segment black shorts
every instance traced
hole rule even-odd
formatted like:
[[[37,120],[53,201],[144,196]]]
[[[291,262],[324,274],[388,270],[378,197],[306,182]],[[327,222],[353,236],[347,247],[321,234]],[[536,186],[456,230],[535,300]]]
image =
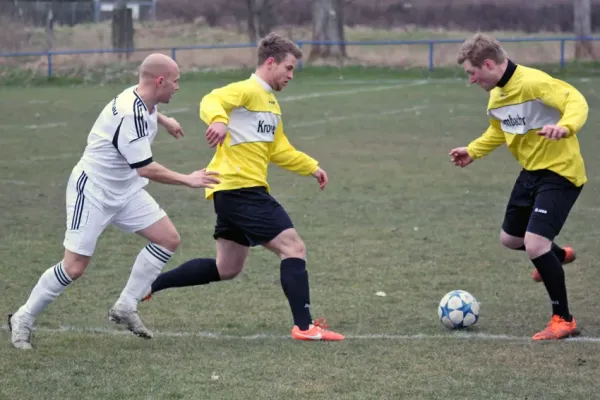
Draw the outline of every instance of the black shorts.
[[[508,203],[502,228],[507,234],[518,237],[524,237],[526,232],[531,232],[552,240],[559,234],[573,205],[581,192],[583,185],[578,187],[564,177],[549,170],[528,171],[522,170],[516,181]]]
[[[266,244],[285,230],[293,227],[292,221],[284,209],[267,191],[265,187],[253,187],[240,189],[219,191],[214,193],[213,201],[215,212],[217,216],[214,235],[215,239],[221,238],[229,240],[248,247]]]

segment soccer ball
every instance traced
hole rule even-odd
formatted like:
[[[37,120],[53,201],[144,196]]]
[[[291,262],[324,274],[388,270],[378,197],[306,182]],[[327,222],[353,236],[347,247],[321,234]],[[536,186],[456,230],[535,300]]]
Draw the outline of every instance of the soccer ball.
[[[468,327],[474,325],[478,320],[480,307],[475,297],[468,292],[461,290],[455,290],[446,294],[441,300],[438,307],[438,315],[443,325],[449,329],[459,329]]]

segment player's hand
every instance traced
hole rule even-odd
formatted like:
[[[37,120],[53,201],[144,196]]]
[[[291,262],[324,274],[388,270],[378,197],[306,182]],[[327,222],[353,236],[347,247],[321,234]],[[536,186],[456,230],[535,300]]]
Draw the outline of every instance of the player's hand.
[[[320,188],[320,190],[324,190],[328,182],[328,178],[326,173],[323,169],[319,168],[318,169],[318,170],[313,173],[313,175],[317,180],[319,184]]]
[[[177,139],[184,137],[184,133],[178,121],[171,117],[164,117],[161,122],[161,123],[165,128],[170,135]]]
[[[559,140],[567,136],[569,132],[567,128],[557,125],[544,125],[542,129],[536,133],[539,135],[551,140]]]
[[[188,175],[187,186],[194,188],[202,188],[200,187],[208,188],[212,188],[214,184],[219,184],[220,180],[216,178],[220,173],[213,171],[206,171],[206,169],[201,169],[203,170],[198,170]]]
[[[455,166],[465,167],[473,162],[473,158],[468,154],[467,147],[458,147],[460,148],[455,148],[451,150],[449,154],[452,162]]]
[[[210,147],[214,147],[218,144],[222,145],[226,137],[227,131],[227,124],[220,122],[216,122],[211,124],[208,128],[206,132],[206,138],[208,143]]]

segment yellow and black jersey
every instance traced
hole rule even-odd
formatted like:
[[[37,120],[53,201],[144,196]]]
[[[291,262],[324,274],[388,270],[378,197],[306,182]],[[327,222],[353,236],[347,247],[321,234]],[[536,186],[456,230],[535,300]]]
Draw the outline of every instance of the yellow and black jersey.
[[[507,69],[497,86],[491,91],[487,111],[490,121],[490,126],[482,136],[470,143],[467,149],[470,156],[474,158],[481,158],[505,142],[509,150],[525,170],[550,170],[566,178],[576,186],[582,186],[587,180],[579,143],[576,135],[587,120],[588,106],[584,96],[570,84],[554,78],[542,71],[515,64],[510,60]],[[536,133],[544,126],[553,124],[562,126],[568,129],[568,136],[558,141],[546,139]]]
[[[313,174],[318,168],[318,162],[304,153],[297,150],[290,144],[284,133],[280,107],[270,86],[257,76],[253,74],[249,79],[233,83],[214,90],[204,97],[200,104],[200,118],[208,125],[217,122],[224,122],[229,128],[223,145],[218,145],[215,155],[207,167],[207,170],[220,172],[221,183],[210,189],[206,189],[206,198],[210,199],[215,191],[228,190],[250,187],[263,186],[269,190],[267,179],[267,168],[270,161],[279,166],[302,175]]]

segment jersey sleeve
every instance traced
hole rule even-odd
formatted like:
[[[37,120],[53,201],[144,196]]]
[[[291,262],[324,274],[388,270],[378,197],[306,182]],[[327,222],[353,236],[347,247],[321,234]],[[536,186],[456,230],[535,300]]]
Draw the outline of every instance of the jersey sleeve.
[[[274,142],[270,157],[270,161],[283,168],[301,175],[306,175],[313,174],[318,168],[318,161],[304,153],[295,149],[290,143],[284,133],[283,126],[283,122],[280,121],[274,135]]]
[[[143,117],[129,114],[122,117],[121,121],[117,128],[115,135],[113,137],[113,144],[115,147],[126,160],[129,165],[133,169],[140,168],[153,162],[150,142],[148,136],[148,129],[147,124]]]
[[[242,85],[233,83],[220,88],[215,89],[203,97],[200,103],[200,107],[199,111],[200,115],[200,119],[208,125],[216,122],[229,123],[229,115],[233,109],[243,106],[246,97]]]
[[[490,125],[486,131],[478,138],[472,141],[467,147],[468,154],[474,159],[483,157],[501,145],[507,142],[499,121],[494,119],[490,119]]]
[[[549,79],[531,87],[534,96],[540,99],[544,104],[560,111],[561,117],[557,124],[568,129],[568,136],[576,134],[583,126],[587,120],[589,109],[586,99],[577,89],[565,82],[555,79]]]

